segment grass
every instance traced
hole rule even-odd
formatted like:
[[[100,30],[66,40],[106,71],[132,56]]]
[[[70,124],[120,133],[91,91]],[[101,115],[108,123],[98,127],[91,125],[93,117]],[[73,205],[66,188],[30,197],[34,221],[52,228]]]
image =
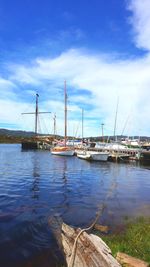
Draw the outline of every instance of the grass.
[[[146,218],[140,217],[133,221],[127,220],[126,218],[125,227],[123,231],[119,233],[115,233],[106,235],[101,235],[98,231],[97,233],[111,249],[114,256],[116,256],[117,252],[123,252],[129,255],[140,259],[146,261],[150,264],[150,218]]]

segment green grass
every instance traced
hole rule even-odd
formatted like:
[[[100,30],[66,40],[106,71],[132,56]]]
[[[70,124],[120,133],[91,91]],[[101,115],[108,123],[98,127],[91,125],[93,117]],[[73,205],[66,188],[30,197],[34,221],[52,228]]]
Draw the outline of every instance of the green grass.
[[[136,257],[149,263],[150,263],[150,218],[139,218],[134,221],[130,221],[126,220],[124,232],[113,234],[103,235],[97,232],[97,233],[111,249],[114,256],[116,256],[117,252],[123,252],[131,256]]]

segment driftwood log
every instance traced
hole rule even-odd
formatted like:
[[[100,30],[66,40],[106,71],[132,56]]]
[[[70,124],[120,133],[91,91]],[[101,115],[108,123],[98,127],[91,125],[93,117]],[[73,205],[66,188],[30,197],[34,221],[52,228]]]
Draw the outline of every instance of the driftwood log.
[[[95,235],[84,232],[78,238],[75,250],[73,248],[75,240],[81,229],[75,229],[63,223],[62,226],[62,243],[66,257],[66,260],[69,267],[73,267],[71,266],[78,267],[120,267],[120,265],[113,256],[112,257],[111,251],[107,245],[105,244],[101,238]],[[71,258],[72,256],[72,262],[70,262]],[[74,255],[71,254],[74,253]]]
[[[110,248],[106,244],[101,238],[93,234],[89,234],[85,231],[78,228],[76,229],[66,224],[61,220],[59,216],[55,216],[50,218],[49,218],[48,222],[55,237],[64,258],[64,262],[65,266],[70,267],[119,267],[123,266],[130,267],[150,267],[149,263],[143,261],[136,258],[130,256],[124,253],[118,252],[116,260],[112,255]],[[107,230],[102,228],[105,226],[98,225],[94,228],[101,230]]]
[[[141,260],[134,257],[132,257],[124,253],[118,252],[117,255],[116,259],[118,260],[118,263],[119,261],[121,265],[127,267],[148,267],[150,266],[149,263],[146,262]]]

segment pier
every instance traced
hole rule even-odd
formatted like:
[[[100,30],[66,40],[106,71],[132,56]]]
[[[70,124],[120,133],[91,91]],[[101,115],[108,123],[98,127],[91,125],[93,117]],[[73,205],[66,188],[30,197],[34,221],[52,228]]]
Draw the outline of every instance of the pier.
[[[89,147],[84,149],[88,151],[103,152],[109,152],[110,155],[109,158],[110,161],[114,161],[133,160],[137,161],[140,160],[141,156],[142,155],[146,152],[144,151],[136,148],[136,149],[127,148],[123,149],[118,149],[103,147],[101,148]],[[75,152],[83,150],[83,148],[78,148],[78,149],[74,150],[77,151]],[[150,151],[149,153],[149,160],[150,158]],[[147,154],[148,156],[148,153]]]

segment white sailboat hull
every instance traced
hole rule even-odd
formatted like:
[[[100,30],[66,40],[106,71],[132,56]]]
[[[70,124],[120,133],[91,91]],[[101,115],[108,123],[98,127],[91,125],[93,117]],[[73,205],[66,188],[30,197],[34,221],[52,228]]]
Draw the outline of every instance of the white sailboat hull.
[[[90,155],[82,154],[77,154],[77,157],[81,159],[90,160],[91,160],[91,159]]]
[[[64,156],[73,156],[74,155],[74,151],[75,150],[71,149],[65,147],[65,148],[60,147],[60,148],[55,149],[57,148],[55,148],[51,150],[51,154],[55,155]]]
[[[105,153],[101,152],[100,153],[92,154],[91,155],[92,160],[97,161],[107,161],[108,159],[109,153]]]
[[[78,157],[82,159],[96,161],[107,161],[108,159],[109,153],[107,152],[103,152],[87,151],[83,151],[85,152],[78,153],[77,156]]]

